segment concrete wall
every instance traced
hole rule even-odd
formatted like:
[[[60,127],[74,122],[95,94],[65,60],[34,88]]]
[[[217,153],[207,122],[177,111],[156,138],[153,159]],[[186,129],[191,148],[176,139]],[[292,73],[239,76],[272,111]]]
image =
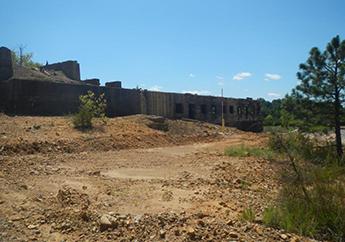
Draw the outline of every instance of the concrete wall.
[[[60,83],[54,83],[45,81],[19,80],[15,79],[10,81],[8,88],[10,93],[9,98],[9,104],[7,108],[8,112],[16,114],[33,115],[62,115],[72,113],[77,111],[79,103],[79,96],[86,93],[90,89],[96,93],[99,91],[90,86],[64,84]]]
[[[107,101],[107,115],[111,117],[138,114],[146,114],[163,116],[169,118],[186,118],[195,119],[212,123],[221,124],[222,106],[222,98],[210,96],[202,96],[187,94],[169,93],[155,92],[137,89],[128,89],[85,85],[54,83],[46,81],[20,80],[15,79],[5,82],[0,82],[0,109],[4,110],[8,113],[27,115],[64,115],[76,112],[79,106],[79,96],[87,93],[88,89],[92,91],[97,95],[104,93]],[[234,126],[244,130],[261,131],[262,127],[259,117],[259,106],[258,102],[248,99],[236,99],[224,98],[224,118],[227,126]]]
[[[222,110],[224,110],[224,118],[226,126],[231,126],[238,127],[244,130],[262,131],[262,123],[259,121],[260,109],[259,103],[251,99],[235,99],[210,96],[203,96],[188,94],[168,93],[145,91],[143,91],[141,99],[142,113],[147,114],[164,116],[170,118],[184,118],[195,119],[212,123],[221,124],[222,122]],[[223,107],[222,104],[222,99],[223,101]]]
[[[76,112],[79,106],[79,96],[86,94],[88,89],[98,95],[104,92],[107,100],[108,111],[107,109],[108,116],[122,116],[126,115],[137,114],[141,112],[140,105],[140,93],[136,90],[126,89],[108,88],[95,86],[70,84],[54,83],[46,81],[22,80],[13,79],[5,83],[7,85],[0,85],[0,94],[8,94],[1,96],[7,98],[0,98],[0,107],[4,107],[7,113],[26,115],[64,115]]]
[[[123,116],[136,114],[140,114],[141,112],[141,104],[140,91],[135,89],[130,89],[110,88],[102,87],[102,90],[104,90],[106,99],[107,99],[107,115],[111,117],[118,116]]]
[[[7,110],[7,106],[9,102],[9,98],[8,96],[10,92],[9,91],[8,85],[8,81],[0,81],[0,112],[5,112]]]
[[[97,86],[100,86],[100,80],[97,78],[92,78],[94,79],[89,79],[83,80],[84,83]]]
[[[80,67],[78,62],[76,61],[66,61],[64,62],[51,64],[43,66],[42,68],[48,70],[52,70],[61,71],[69,78],[73,80],[80,80]]]
[[[5,47],[0,47],[0,81],[2,81],[7,80],[13,76],[13,67],[11,50]]]

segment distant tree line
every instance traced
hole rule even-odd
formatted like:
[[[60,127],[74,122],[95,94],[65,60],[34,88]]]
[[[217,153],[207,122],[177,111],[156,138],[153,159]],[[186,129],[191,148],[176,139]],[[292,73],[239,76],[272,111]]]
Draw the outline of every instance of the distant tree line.
[[[261,113],[263,118],[263,122],[265,126],[276,126],[281,125],[281,107],[282,99],[273,100],[272,102],[266,100],[262,98],[259,98],[258,100],[260,104],[261,108]]]

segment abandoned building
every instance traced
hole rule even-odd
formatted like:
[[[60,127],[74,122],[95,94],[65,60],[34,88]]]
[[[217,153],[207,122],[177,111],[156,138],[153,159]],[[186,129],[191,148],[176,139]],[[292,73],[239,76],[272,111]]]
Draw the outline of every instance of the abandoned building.
[[[223,113],[226,126],[232,126],[244,130],[257,132],[262,131],[262,125],[260,119],[260,106],[258,102],[249,98],[245,99],[226,98],[211,96],[158,92],[139,89],[130,89],[122,88],[121,82],[109,82],[101,87],[99,79],[80,80],[80,68],[77,61],[69,61],[46,65],[39,68],[25,68],[12,63],[11,51],[5,47],[0,47],[0,111],[10,114],[21,115],[65,115],[77,112],[79,105],[79,96],[84,94],[89,90],[98,95],[104,92],[107,102],[107,116],[111,117],[138,114],[158,115],[170,118],[183,118],[200,120],[212,123],[221,124]]]

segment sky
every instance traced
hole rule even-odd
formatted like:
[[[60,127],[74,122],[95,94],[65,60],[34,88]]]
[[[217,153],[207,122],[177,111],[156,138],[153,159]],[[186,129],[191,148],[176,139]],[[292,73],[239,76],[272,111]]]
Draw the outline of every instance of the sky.
[[[336,34],[345,39],[345,0],[339,0],[163,0],[60,0],[56,1],[42,0],[1,0],[0,17],[0,45],[17,50],[20,45],[25,45],[25,52],[33,52],[35,61],[42,63],[52,63],[67,60],[77,60],[80,64],[82,78],[99,78],[103,84],[109,81],[121,81],[124,88],[139,88],[169,92],[188,92],[203,95],[220,95],[222,87],[225,96],[239,98],[264,98],[268,100],[283,97],[297,84],[296,74],[299,64],[306,61],[310,49],[315,46],[324,49],[327,44]]]

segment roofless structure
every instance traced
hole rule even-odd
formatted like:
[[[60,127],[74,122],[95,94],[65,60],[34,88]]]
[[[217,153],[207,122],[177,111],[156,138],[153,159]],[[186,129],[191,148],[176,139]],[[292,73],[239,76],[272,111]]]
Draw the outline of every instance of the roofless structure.
[[[185,118],[221,124],[223,113],[226,126],[236,127],[243,130],[257,132],[262,131],[262,124],[260,120],[260,106],[258,102],[249,98],[245,99],[225,98],[219,97],[188,94],[159,92],[137,89],[130,89],[122,88],[121,82],[114,82],[106,83],[105,86],[100,86],[100,81],[96,78],[81,81],[78,61],[69,61],[45,65],[39,69],[16,66],[12,61],[10,49],[0,46],[0,111],[10,114],[23,115],[65,115],[77,112],[79,105],[79,96],[91,91],[98,95],[104,92],[107,103],[107,116],[111,117],[138,114],[157,115],[174,119]]]

